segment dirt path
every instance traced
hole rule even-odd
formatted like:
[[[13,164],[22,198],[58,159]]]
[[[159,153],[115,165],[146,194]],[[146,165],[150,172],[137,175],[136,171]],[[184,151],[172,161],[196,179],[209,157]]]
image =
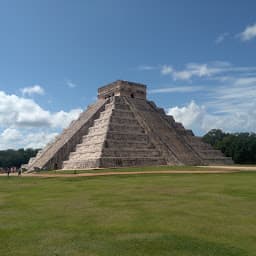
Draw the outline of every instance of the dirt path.
[[[27,174],[23,174],[22,177],[40,177],[44,178],[55,177],[87,177],[104,176],[125,175],[133,175],[154,174],[217,174],[228,173],[241,172],[238,170],[203,170],[199,171],[179,170],[173,170],[171,171],[148,171],[120,172],[110,172],[90,173],[69,174],[59,174],[55,173],[51,174],[33,174],[35,173]],[[17,174],[12,174],[9,176],[17,176]],[[0,176],[6,176],[6,174],[1,174]]]
[[[65,174],[61,173],[42,173],[44,174],[36,173],[22,174],[22,177],[40,177],[44,178],[55,177],[88,177],[103,176],[124,175],[133,175],[154,174],[213,174],[232,173],[246,171],[256,171],[256,166],[199,166],[205,168],[205,170],[177,170],[155,171],[117,171],[105,172],[85,173],[81,173],[75,174],[69,173]],[[10,174],[10,176],[17,176],[16,172],[15,174]],[[0,174],[0,178],[2,176],[8,176],[5,174]]]
[[[256,171],[256,166],[234,166],[230,165],[232,166],[200,166],[198,167],[204,168],[219,169],[235,170],[243,170],[252,171]]]

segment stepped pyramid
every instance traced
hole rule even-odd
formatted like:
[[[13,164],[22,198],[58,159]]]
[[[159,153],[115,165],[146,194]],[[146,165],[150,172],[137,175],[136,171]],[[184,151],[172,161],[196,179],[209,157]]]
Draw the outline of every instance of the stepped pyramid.
[[[147,101],[146,96],[146,86],[141,84],[119,80],[98,89],[98,100],[79,116],[77,120],[72,122],[69,127],[58,136],[55,141],[49,144],[33,158],[29,162],[25,167],[28,171],[32,171],[36,169],[81,169],[105,167],[139,166],[162,165],[190,165],[231,164],[233,163],[231,158],[224,157],[220,151],[214,149],[209,145],[205,143],[198,137],[194,136],[193,132],[184,128],[181,123],[175,122],[172,116],[166,115],[163,109],[159,108],[151,101]]]

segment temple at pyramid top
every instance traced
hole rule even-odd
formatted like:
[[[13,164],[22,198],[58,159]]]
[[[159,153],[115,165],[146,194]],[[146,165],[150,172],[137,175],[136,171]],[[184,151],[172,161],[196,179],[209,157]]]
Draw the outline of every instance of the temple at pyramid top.
[[[194,136],[193,132],[184,128],[182,124],[175,121],[173,117],[168,115],[152,101],[147,100],[146,95],[146,85],[120,80],[116,81],[98,89],[98,98],[96,102],[90,106],[58,136],[42,150],[40,150],[35,158],[31,158],[28,164],[24,167],[29,171],[45,169],[45,170],[58,169],[80,169],[114,167],[137,166],[178,165],[186,165],[231,164],[233,159],[225,157],[220,151],[214,149],[209,145],[203,142],[200,137]]]
[[[124,96],[133,98],[142,99],[146,100],[146,85],[138,83],[121,80],[117,80],[117,81],[111,83],[99,88],[98,91],[98,98],[101,99],[106,99],[115,96]]]

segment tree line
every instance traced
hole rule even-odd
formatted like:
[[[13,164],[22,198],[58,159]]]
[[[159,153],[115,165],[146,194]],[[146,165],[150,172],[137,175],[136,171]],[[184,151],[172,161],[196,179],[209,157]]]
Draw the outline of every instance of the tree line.
[[[23,164],[29,163],[28,162],[30,158],[35,156],[37,153],[39,149],[34,149],[28,148],[30,149],[24,149],[12,150],[14,149],[2,150],[0,152],[0,167],[3,168],[7,168],[12,167],[21,168],[19,167]]]
[[[256,133],[246,133],[248,132],[240,133],[226,133],[219,129],[213,129],[203,136],[203,141],[212,145],[215,149],[219,149],[223,152],[225,156],[232,157],[233,161],[238,164],[256,164]]]

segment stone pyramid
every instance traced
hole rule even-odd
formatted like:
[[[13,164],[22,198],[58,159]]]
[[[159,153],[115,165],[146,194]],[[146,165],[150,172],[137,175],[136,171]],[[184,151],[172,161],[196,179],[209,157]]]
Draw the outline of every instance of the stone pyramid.
[[[214,149],[209,145],[205,143],[198,137],[194,136],[193,132],[184,128],[181,123],[176,123],[172,116],[166,115],[163,109],[159,108],[151,101],[147,101],[146,96],[146,86],[141,84],[119,80],[98,89],[98,100],[93,105],[89,106],[85,112],[57,137],[55,141],[48,145],[41,151],[25,166],[28,171],[32,171],[36,169],[81,169],[107,167],[142,166],[165,165],[188,165],[231,164],[233,163],[231,158],[224,157],[220,151]]]

